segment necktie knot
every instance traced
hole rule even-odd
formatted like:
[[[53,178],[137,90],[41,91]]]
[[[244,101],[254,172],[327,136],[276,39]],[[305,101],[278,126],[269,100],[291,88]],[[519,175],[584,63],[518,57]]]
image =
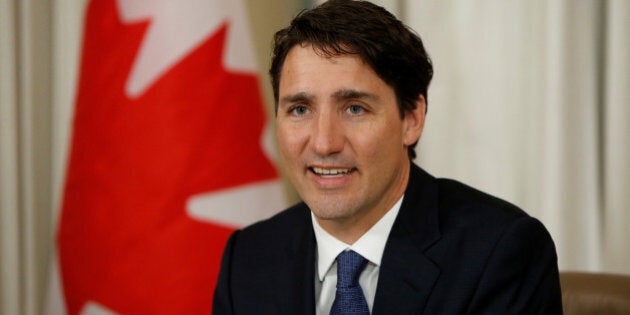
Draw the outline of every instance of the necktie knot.
[[[349,250],[343,252],[337,256],[338,277],[337,282],[337,288],[346,288],[353,287],[358,285],[358,280],[361,273],[367,264],[367,260],[357,253],[353,251]]]
[[[369,310],[368,305],[358,281],[361,273],[367,264],[367,260],[357,253],[350,250],[343,252],[337,256],[337,287],[336,296],[330,314],[369,314]]]

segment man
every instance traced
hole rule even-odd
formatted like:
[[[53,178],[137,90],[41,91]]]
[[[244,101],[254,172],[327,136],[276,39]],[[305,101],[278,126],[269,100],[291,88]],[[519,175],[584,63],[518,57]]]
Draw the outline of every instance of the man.
[[[277,135],[282,163],[286,174],[304,202],[296,205],[267,220],[235,232],[227,243],[214,299],[214,314],[562,314],[555,246],[542,224],[513,205],[451,180],[436,179],[412,163],[414,148],[422,133],[427,107],[427,90],[433,70],[420,38],[384,9],[368,2],[331,0],[316,8],[299,14],[288,27],[276,33],[273,59],[270,71],[276,104]]]

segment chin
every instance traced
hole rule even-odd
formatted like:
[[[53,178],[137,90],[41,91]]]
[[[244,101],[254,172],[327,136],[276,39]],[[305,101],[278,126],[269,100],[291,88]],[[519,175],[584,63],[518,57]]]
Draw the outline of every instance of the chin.
[[[326,202],[324,203],[318,202],[310,204],[306,203],[310,206],[309,207],[318,219],[325,220],[337,220],[347,218],[353,215],[352,207],[349,206],[349,205],[338,202],[333,201],[331,202]]]

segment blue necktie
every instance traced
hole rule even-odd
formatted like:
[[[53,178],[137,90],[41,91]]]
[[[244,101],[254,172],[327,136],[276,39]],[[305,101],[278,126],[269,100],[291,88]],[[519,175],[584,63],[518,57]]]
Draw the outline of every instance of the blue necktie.
[[[330,315],[338,315],[365,314],[369,315],[369,309],[361,288],[358,282],[361,273],[367,264],[367,260],[357,253],[353,251],[345,251],[337,256],[337,286],[336,295],[331,310]]]

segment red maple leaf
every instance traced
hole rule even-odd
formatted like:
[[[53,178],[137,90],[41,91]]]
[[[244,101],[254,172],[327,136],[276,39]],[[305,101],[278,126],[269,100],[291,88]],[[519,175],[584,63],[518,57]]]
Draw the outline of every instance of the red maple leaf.
[[[223,247],[232,229],[194,220],[185,214],[186,199],[193,195],[279,177],[261,150],[260,139],[265,120],[257,76],[230,72],[223,67],[222,58],[228,24],[224,25],[202,44],[168,71],[137,99],[126,97],[124,86],[149,22],[125,25],[120,21],[114,0],[97,0],[91,2],[87,10],[80,78],[74,122],[72,143],[58,237],[58,244],[63,286],[69,314],[77,314],[87,301],[94,301],[118,313],[139,314],[209,314]]]

